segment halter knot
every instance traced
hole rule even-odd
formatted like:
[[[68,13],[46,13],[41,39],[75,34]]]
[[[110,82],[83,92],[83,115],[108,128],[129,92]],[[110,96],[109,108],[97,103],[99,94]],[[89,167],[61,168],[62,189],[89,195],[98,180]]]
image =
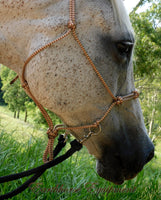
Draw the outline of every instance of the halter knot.
[[[123,98],[119,96],[116,98],[116,104],[119,105],[123,103]]]
[[[93,127],[97,128],[100,124],[99,120],[97,120],[93,125]]]
[[[27,81],[25,80],[23,84],[22,83],[22,88],[26,89],[24,90],[29,90],[29,86]]]
[[[50,139],[54,139],[58,136],[58,132],[55,128],[54,130],[50,128],[49,128],[47,132],[48,138]]]
[[[75,30],[76,28],[76,24],[74,23],[72,23],[74,22],[70,20],[68,23],[68,28],[72,30]]]
[[[136,91],[132,92],[134,93],[134,99],[138,98],[140,94],[138,94],[140,93]]]

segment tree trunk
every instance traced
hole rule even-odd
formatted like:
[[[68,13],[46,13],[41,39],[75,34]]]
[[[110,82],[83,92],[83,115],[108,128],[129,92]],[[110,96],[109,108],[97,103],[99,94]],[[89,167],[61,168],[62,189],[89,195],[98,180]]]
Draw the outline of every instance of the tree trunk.
[[[16,118],[16,111],[14,111],[14,118]]]
[[[18,110],[17,115],[17,119],[19,119],[20,110]]]
[[[25,111],[25,117],[24,122],[27,122],[28,113],[27,112],[27,108]]]
[[[150,124],[149,122],[149,135],[153,134],[152,133],[152,130],[154,121],[155,111],[155,107],[152,112]]]

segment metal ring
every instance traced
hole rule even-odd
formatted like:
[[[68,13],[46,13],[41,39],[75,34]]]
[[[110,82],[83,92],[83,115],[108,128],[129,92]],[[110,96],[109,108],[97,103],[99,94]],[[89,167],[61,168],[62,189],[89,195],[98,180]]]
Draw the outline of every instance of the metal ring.
[[[63,134],[64,140],[65,138],[64,143],[66,143],[68,139],[68,134],[66,132]]]
[[[89,132],[91,132],[93,134],[90,136],[94,135],[94,136],[98,135],[101,131],[102,129],[100,124],[98,125],[99,127],[98,133],[97,131],[96,133],[91,130],[91,128],[89,128]]]

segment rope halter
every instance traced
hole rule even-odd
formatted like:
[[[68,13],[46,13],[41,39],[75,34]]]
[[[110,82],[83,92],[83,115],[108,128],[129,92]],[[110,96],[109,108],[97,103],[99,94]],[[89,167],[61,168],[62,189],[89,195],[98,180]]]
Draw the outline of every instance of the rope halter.
[[[58,38],[47,44],[34,52],[25,62],[23,67],[22,76],[22,86],[39,108],[47,122],[49,127],[47,133],[49,141],[43,156],[43,160],[44,162],[48,162],[48,161],[47,157],[49,153],[49,160],[53,160],[53,147],[54,141],[57,136],[59,131],[62,130],[68,130],[72,131],[80,129],[89,129],[89,133],[88,134],[83,136],[83,138],[79,139],[78,142],[83,143],[92,136],[95,136],[101,133],[101,124],[100,124],[106,117],[115,105],[121,105],[122,103],[139,97],[139,93],[136,91],[134,91],[128,95],[115,97],[109,88],[102,76],[99,72],[88,54],[85,49],[78,37],[76,31],[75,9],[75,0],[68,0],[70,1],[69,8],[69,15],[68,30],[62,35]],[[73,34],[72,35],[84,54],[84,55],[100,80],[111,97],[112,97],[113,101],[112,103],[102,117],[98,120],[92,124],[88,125],[73,127],[66,127],[63,125],[59,125],[54,127],[52,121],[50,117],[44,108],[37,100],[31,92],[27,81],[25,78],[25,72],[27,64],[31,61],[31,59],[37,55],[40,52],[56,43],[56,42],[61,40],[67,37],[69,34]],[[98,132],[96,133],[92,131],[91,132],[91,128],[97,128]],[[18,77],[18,76],[11,82],[13,83]]]

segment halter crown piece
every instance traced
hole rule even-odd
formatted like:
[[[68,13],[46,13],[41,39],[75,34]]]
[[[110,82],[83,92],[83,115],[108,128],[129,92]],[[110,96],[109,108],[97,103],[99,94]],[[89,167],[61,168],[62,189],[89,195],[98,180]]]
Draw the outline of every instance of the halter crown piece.
[[[94,64],[90,57],[83,46],[77,35],[76,30],[75,9],[75,0],[70,0],[69,11],[69,15],[68,30],[62,35],[58,38],[42,47],[33,53],[25,62],[23,67],[22,76],[22,86],[27,93],[31,97],[38,107],[42,113],[48,124],[49,128],[47,132],[48,138],[48,143],[46,149],[44,153],[43,158],[44,163],[48,162],[48,161],[47,157],[49,153],[49,161],[53,160],[53,147],[54,141],[57,136],[59,131],[62,130],[72,130],[85,129],[89,129],[89,133],[82,138],[77,141],[82,144],[84,142],[89,138],[92,136],[97,135],[101,132],[101,126],[100,124],[106,117],[115,105],[119,105],[127,101],[138,98],[140,94],[136,91],[134,91],[130,94],[123,96],[119,96],[117,97],[113,95],[113,94],[106,83]],[[52,121],[50,117],[44,108],[37,100],[31,92],[27,81],[25,78],[25,70],[27,65],[31,60],[34,57],[40,52],[47,48],[51,46],[55,43],[67,37],[71,33],[79,47],[80,47],[96,74],[110,95],[112,97],[113,101],[103,116],[92,124],[88,125],[72,127],[66,127],[63,125],[58,125],[54,127]],[[96,128],[100,130],[96,133],[92,132],[90,128]],[[18,77],[18,76],[10,83],[12,84]]]

